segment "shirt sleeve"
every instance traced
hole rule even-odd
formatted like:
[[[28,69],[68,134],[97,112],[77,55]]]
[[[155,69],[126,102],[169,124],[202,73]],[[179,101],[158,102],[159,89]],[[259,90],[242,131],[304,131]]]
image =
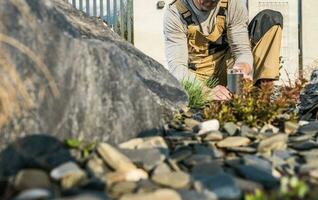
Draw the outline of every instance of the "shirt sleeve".
[[[180,17],[178,13],[170,8],[167,8],[165,12],[164,21],[164,26],[165,52],[166,58],[169,70],[179,81],[186,80],[194,82],[200,82],[196,77],[196,75],[188,69],[188,56],[187,37],[187,33],[185,25],[182,22]]]
[[[245,63],[249,64],[252,69],[251,76],[253,78],[253,58],[248,33],[248,24],[249,20],[248,16],[248,12],[245,0],[229,0],[228,17],[228,31],[227,29],[228,38],[232,53],[234,57],[236,63]]]

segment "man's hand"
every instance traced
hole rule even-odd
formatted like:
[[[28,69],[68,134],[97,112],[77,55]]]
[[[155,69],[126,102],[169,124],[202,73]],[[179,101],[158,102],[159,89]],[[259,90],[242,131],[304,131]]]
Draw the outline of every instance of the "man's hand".
[[[244,76],[243,78],[248,80],[252,80],[252,76],[251,78],[250,74],[252,71],[252,69],[250,65],[246,63],[238,63],[234,65],[233,69],[237,69],[242,71]]]
[[[221,85],[219,85],[212,89],[211,89],[207,87],[204,87],[203,92],[207,95],[207,99],[210,101],[228,101],[232,99],[232,95],[230,91],[225,87]]]

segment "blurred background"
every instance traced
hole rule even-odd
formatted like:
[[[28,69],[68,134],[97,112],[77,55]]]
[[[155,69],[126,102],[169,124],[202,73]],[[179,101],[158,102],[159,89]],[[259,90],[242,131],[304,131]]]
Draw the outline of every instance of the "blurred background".
[[[251,19],[260,11],[264,9],[271,9],[279,11],[284,15],[284,24],[283,39],[281,53],[281,82],[287,82],[289,79],[294,80],[300,77],[309,78],[310,72],[314,69],[318,68],[318,13],[316,10],[318,7],[318,1],[314,0],[246,0],[250,19]],[[130,42],[143,52],[156,60],[166,67],[166,63],[164,54],[163,21],[164,11],[172,0],[66,0],[76,8],[85,12],[89,15],[101,17],[113,30]]]

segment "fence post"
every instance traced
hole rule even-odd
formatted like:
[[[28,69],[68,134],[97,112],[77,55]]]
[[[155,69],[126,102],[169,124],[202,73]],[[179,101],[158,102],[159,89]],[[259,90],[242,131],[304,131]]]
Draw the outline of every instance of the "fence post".
[[[133,1],[131,0],[127,0],[127,33],[128,31],[127,40],[131,43],[133,43],[132,38],[132,22],[131,24],[132,17],[131,19],[132,15]]]
[[[93,0],[93,16],[97,16],[97,9],[96,0]]]
[[[125,22],[124,18],[125,12],[124,8],[125,9],[124,5],[123,0],[120,0],[120,32],[122,37],[126,36],[125,35],[125,29],[124,31],[125,27]]]
[[[107,10],[107,22],[109,26],[113,23],[109,20],[111,19],[110,16],[111,16],[110,9],[110,0],[107,0],[107,6],[106,4]]]
[[[77,8],[76,7],[76,0],[72,0],[72,3],[73,7]]]
[[[116,30],[117,28],[117,0],[113,0],[113,6],[114,4],[113,13],[113,18],[114,22],[113,23],[113,27],[114,31],[118,31]]]
[[[90,15],[90,9],[89,0],[86,0],[86,11],[87,15],[91,16]]]
[[[83,0],[79,0],[79,10],[83,11]]]
[[[100,11],[99,16],[102,17],[104,16],[103,5],[103,0],[100,0]]]

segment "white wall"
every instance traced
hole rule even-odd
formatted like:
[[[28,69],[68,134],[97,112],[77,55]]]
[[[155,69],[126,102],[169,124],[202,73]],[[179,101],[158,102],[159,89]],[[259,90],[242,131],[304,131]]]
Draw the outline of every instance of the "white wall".
[[[149,56],[153,58],[162,64],[166,66],[164,51],[163,23],[164,9],[157,9],[157,2],[160,0],[134,0],[134,43],[135,47],[139,49]],[[166,6],[167,7],[170,0],[165,0]]]
[[[310,74],[312,69],[314,68],[318,68],[318,61],[317,63],[318,55],[318,9],[317,11],[318,5],[318,1],[316,0],[306,0],[302,2],[303,25],[303,51],[304,71],[304,75],[308,77]],[[314,65],[314,63],[315,59],[316,61]]]

